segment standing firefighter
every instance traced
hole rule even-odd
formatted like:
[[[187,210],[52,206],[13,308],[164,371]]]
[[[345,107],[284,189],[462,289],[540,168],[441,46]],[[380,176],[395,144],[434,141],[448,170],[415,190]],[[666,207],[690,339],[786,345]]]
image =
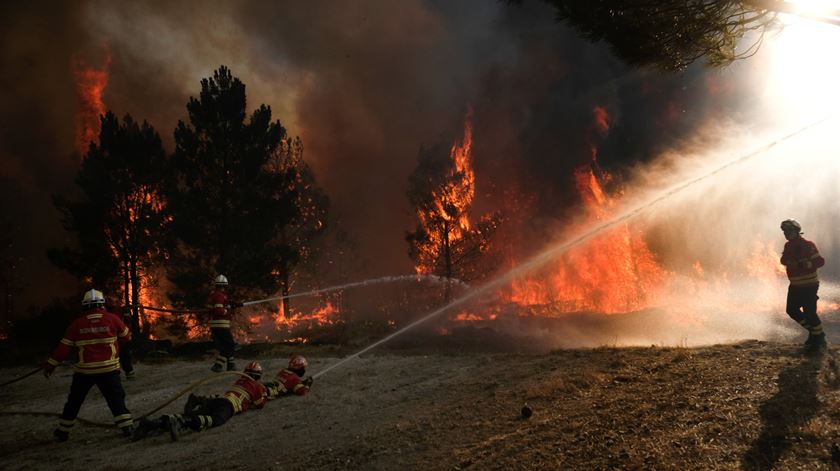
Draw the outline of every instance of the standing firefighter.
[[[134,435],[135,440],[168,430],[173,441],[177,440],[180,432],[185,430],[202,431],[212,427],[217,427],[222,425],[235,415],[246,411],[252,407],[260,410],[265,404],[268,398],[266,388],[259,380],[263,371],[261,366],[258,362],[254,361],[247,365],[244,371],[246,376],[239,378],[229,390],[222,397],[203,397],[190,395],[185,405],[183,414],[164,415],[154,420],[144,419],[138,427]]]
[[[236,368],[233,355],[235,348],[235,343],[231,332],[232,308],[241,306],[241,303],[230,304],[225,291],[228,285],[228,279],[223,275],[218,275],[214,282],[215,288],[208,297],[207,305],[210,315],[209,325],[214,343],[218,351],[218,355],[211,369],[214,373],[226,370],[233,372]]]
[[[786,312],[793,319],[809,331],[809,335],[805,345],[807,349],[817,350],[825,346],[825,335],[819,318],[817,314],[817,306],[819,283],[817,269],[824,265],[825,261],[819,253],[815,244],[801,237],[802,231],[801,225],[792,218],[781,222],[781,228],[788,242],[785,244],[780,263],[785,266],[790,283],[787,299]]]
[[[104,309],[105,299],[100,291],[92,289],[85,293],[82,303],[84,314],[70,324],[59,344],[43,367],[43,374],[49,379],[55,368],[69,355],[73,348],[78,348],[78,360],[76,364],[69,395],[60,418],[58,427],[53,433],[57,441],[66,441],[87,394],[94,384],[98,387],[113,415],[117,427],[127,436],[131,436],[133,423],[132,416],[125,403],[125,393],[121,384],[119,352],[121,343],[127,342],[130,338],[129,330],[120,318]]]

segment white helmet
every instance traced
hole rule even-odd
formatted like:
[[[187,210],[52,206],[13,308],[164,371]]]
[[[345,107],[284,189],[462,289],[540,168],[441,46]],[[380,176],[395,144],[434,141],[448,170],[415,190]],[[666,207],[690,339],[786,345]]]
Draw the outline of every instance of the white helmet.
[[[797,221],[793,219],[788,219],[781,222],[781,230],[784,232],[796,232],[797,234],[801,233],[802,229],[801,225]]]
[[[228,284],[228,280],[225,276],[220,274],[215,278],[214,283],[215,285],[220,286],[227,286]]]
[[[105,304],[105,300],[102,292],[95,289],[91,289],[85,293],[82,301],[82,305],[87,307],[90,306],[100,306]]]

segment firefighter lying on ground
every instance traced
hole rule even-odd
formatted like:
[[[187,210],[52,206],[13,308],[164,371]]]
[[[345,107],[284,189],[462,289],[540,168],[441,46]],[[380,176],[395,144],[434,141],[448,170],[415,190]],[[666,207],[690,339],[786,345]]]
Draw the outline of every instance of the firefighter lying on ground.
[[[59,420],[59,424],[53,435],[57,441],[66,441],[89,391],[93,385],[97,386],[113,415],[116,426],[127,436],[131,436],[133,423],[132,416],[125,403],[125,393],[120,381],[120,345],[130,340],[129,330],[119,317],[104,310],[105,299],[100,291],[92,289],[85,293],[82,301],[83,315],[72,322],[66,330],[63,338],[43,367],[44,376],[49,378],[55,369],[70,353],[74,348],[78,349],[78,361],[74,365],[74,372],[68,398]]]
[[[259,380],[262,374],[262,368],[259,363],[254,361],[247,365],[244,372],[247,376],[239,378],[229,390],[222,397],[202,398],[191,394],[185,405],[183,414],[163,415],[154,420],[143,419],[135,430],[134,439],[138,440],[164,431],[168,431],[173,441],[177,440],[181,432],[187,430],[202,431],[212,427],[218,427],[227,422],[232,416],[245,411],[252,407],[258,409],[262,408],[268,399],[266,387]]]
[[[288,367],[279,371],[275,377],[274,381],[263,383],[268,391],[268,396],[270,400],[280,396],[293,394],[302,396],[308,393],[313,381],[312,376],[302,380],[308,365],[307,359],[300,355],[295,355],[290,358]]]
[[[787,296],[786,313],[810,333],[804,347],[809,350],[818,350],[826,346],[825,336],[821,322],[817,314],[817,306],[819,283],[817,269],[825,265],[825,261],[819,253],[815,244],[801,237],[802,227],[797,221],[790,219],[781,222],[781,228],[787,241],[784,247],[780,263],[785,266],[790,283]]]
[[[308,393],[313,382],[311,377],[302,380],[308,363],[303,356],[295,355],[290,358],[288,368],[279,370],[274,381],[263,383],[258,382],[262,374],[262,366],[257,362],[251,362],[244,371],[250,378],[240,378],[224,396],[207,397],[190,394],[185,405],[183,414],[164,415],[154,420],[143,419],[134,433],[134,439],[138,440],[161,432],[168,431],[173,441],[177,440],[182,430],[188,429],[199,431],[222,425],[237,413],[246,411],[251,406],[258,409],[262,408],[267,400],[290,394],[303,396]]]

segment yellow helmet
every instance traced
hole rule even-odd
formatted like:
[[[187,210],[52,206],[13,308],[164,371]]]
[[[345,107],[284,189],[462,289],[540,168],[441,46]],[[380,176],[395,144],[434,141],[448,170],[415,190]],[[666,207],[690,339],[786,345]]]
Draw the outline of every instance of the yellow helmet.
[[[215,278],[214,283],[215,285],[220,286],[227,286],[228,284],[228,280],[225,276],[220,274]]]
[[[95,289],[91,289],[85,293],[82,301],[82,305],[86,307],[91,306],[100,306],[105,304],[105,300],[102,292]]]

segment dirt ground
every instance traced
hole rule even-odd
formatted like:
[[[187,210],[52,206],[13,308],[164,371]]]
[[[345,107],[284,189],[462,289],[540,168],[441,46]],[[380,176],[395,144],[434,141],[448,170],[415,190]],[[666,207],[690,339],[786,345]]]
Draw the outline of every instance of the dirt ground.
[[[285,397],[268,403],[265,409],[237,415],[224,426],[200,433],[187,433],[175,444],[164,434],[137,442],[123,439],[115,430],[77,424],[68,443],[55,443],[50,439],[56,417],[7,414],[11,411],[59,412],[68,391],[72,371],[60,368],[49,381],[38,375],[0,389],[0,468],[5,469],[256,469],[311,470],[344,469],[384,470],[585,469],[833,469],[832,446],[840,440],[840,376],[837,347],[831,347],[824,355],[804,356],[799,345],[750,341],[703,348],[603,348],[554,351],[540,354],[463,352],[424,354],[415,350],[377,352],[351,361],[318,378],[309,397]],[[136,380],[124,382],[133,414],[139,415],[166,401],[191,383],[209,375],[210,360],[163,360],[138,363]],[[313,373],[332,365],[347,353],[312,347],[300,351],[310,358]],[[106,423],[111,417],[98,391],[92,391],[79,416]],[[289,351],[279,350],[259,358],[269,372],[283,367]],[[199,387],[198,393],[220,393],[234,380],[229,377]],[[28,370],[24,367],[0,369],[0,379],[12,378]],[[162,411],[172,413],[183,407],[181,398]],[[526,402],[534,414],[526,420],[521,411]]]

